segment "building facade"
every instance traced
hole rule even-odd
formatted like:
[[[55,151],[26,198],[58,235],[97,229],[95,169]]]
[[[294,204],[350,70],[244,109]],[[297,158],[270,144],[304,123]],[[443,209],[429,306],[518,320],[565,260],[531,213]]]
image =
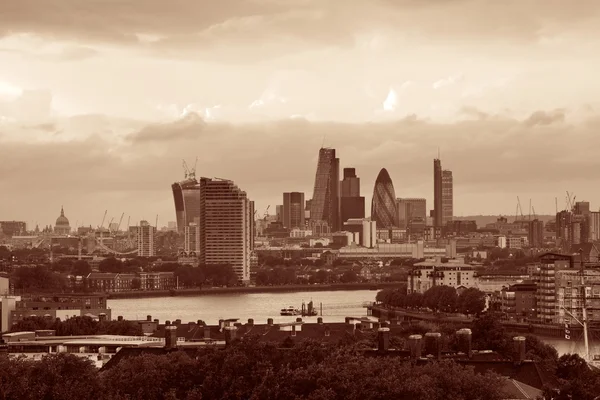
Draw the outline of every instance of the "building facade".
[[[442,285],[452,287],[456,289],[461,288],[468,288],[477,286],[474,267],[465,263],[460,260],[448,260],[448,262],[442,262],[441,259],[436,259],[414,264],[413,270],[409,272],[407,280],[407,287],[408,293],[424,293],[432,287]]]
[[[200,237],[200,227],[197,223],[192,223],[185,227],[184,234],[184,251],[188,256],[192,256],[199,257],[200,255],[201,244]]]
[[[147,221],[141,221],[137,229],[137,240],[138,256],[143,257],[151,257],[155,256],[155,227],[151,226]]]
[[[447,170],[443,170],[442,173],[442,226],[445,226],[448,222],[453,220],[453,176],[452,171]]]
[[[360,178],[356,176],[355,168],[344,168],[343,173],[343,179],[340,183],[341,194],[340,203],[340,214],[341,220],[340,222],[342,225],[351,218],[365,218],[365,198],[360,195]]]
[[[378,228],[389,228],[398,226],[397,219],[396,197],[393,184],[388,172],[384,167],[379,173],[375,182],[372,201],[371,212],[371,219],[376,222]]]
[[[340,196],[339,173],[339,158],[336,158],[336,154],[335,149],[327,148],[320,148],[319,155],[315,179],[313,195],[310,206],[310,228],[314,230],[318,229],[323,231],[322,224],[327,224],[330,231],[336,231],[340,229]],[[316,224],[319,228],[312,227]]]
[[[201,178],[200,182],[201,186],[200,263],[211,265],[230,265],[241,282],[250,282],[250,270],[252,253],[254,245],[254,203],[248,199],[247,194],[243,191],[230,180],[220,179]]]
[[[427,217],[427,212],[426,199],[422,198],[399,198],[396,200],[398,219],[398,227],[406,229],[409,228],[411,221],[418,220],[425,222]]]
[[[535,219],[529,222],[528,233],[528,241],[530,246],[535,248],[539,248],[543,247],[544,243],[544,226],[543,221],[537,220],[539,219]]]
[[[200,186],[195,177],[192,177],[183,181],[174,183],[172,184],[172,188],[175,206],[177,231],[183,235],[185,227],[189,225],[189,223],[200,223],[198,219],[200,215]]]
[[[70,224],[69,221],[65,216],[63,207],[61,205],[61,212],[59,217],[57,218],[54,229],[54,233],[58,235],[66,235],[70,234],[71,230]]]
[[[443,228],[442,195],[442,168],[440,159],[434,159],[434,202],[433,215],[434,227],[439,228]]]
[[[287,192],[283,194],[283,212],[282,210],[283,217],[282,219],[283,227],[288,229],[301,228],[305,228],[305,198],[304,193],[298,192]]]
[[[20,236],[26,234],[27,230],[26,222],[22,221],[0,221],[0,231],[4,234],[8,236]]]

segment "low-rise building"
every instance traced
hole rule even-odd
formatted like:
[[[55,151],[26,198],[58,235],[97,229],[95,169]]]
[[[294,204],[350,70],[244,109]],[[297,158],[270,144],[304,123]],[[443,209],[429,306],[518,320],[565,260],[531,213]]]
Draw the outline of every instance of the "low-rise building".
[[[500,292],[500,310],[509,319],[513,319],[522,322],[527,321],[536,317],[537,313],[536,292],[538,286],[534,283],[519,283],[506,288]]]
[[[450,259],[445,262],[440,258],[414,264],[413,270],[409,272],[407,280],[407,287],[408,293],[423,293],[432,287],[443,285],[452,287],[456,289],[463,288],[476,287],[477,283],[474,267],[466,263],[461,259]]]
[[[107,305],[107,298],[105,295],[75,294],[62,294],[58,295],[42,295],[24,298],[16,302],[16,308],[12,311],[9,323],[12,325],[26,317],[43,317],[52,320],[59,319],[63,321],[72,317],[79,316],[88,316],[94,319],[99,320],[103,319],[110,320],[111,316],[111,312]]]

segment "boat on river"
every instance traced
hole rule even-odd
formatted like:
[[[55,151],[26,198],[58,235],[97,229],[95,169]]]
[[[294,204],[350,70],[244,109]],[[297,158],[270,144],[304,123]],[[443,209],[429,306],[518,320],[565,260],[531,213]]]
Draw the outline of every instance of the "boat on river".
[[[283,316],[296,316],[301,314],[301,312],[297,309],[292,306],[290,306],[280,310],[280,315]]]

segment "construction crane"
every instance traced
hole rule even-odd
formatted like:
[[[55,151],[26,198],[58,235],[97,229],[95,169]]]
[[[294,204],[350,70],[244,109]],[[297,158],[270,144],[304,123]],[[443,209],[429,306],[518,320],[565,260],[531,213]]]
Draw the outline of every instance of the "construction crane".
[[[531,220],[532,210],[532,206],[531,197],[529,200],[529,214],[528,219]]]
[[[268,209],[269,211],[270,205],[268,205],[265,211],[263,219],[265,222],[269,216]]]
[[[568,193],[570,192],[566,191],[567,210],[568,211],[569,211],[573,209],[573,208],[576,196],[573,196],[573,198],[571,198],[573,194],[574,193]]]
[[[120,218],[116,231],[118,232],[120,228],[124,215],[124,212],[123,212]]]
[[[100,226],[99,227],[100,231],[102,229],[107,213],[107,211],[106,209]]]
[[[112,217],[109,222],[108,226],[108,230],[110,234],[111,232],[111,225],[114,219],[114,217]]]
[[[537,219],[535,212],[535,210],[533,206],[530,208],[532,208],[533,216],[534,220]]]
[[[183,165],[185,177],[187,179],[195,179],[196,175],[196,168],[198,160],[198,158],[197,156],[194,165],[194,167],[190,169],[187,164],[185,160],[181,160],[183,161]]]
[[[128,232],[130,228],[130,216],[128,216],[127,229]]]
[[[155,228],[158,232],[158,213],[156,216],[155,227]]]
[[[515,217],[515,222],[519,220],[519,213],[522,221],[524,218],[520,201],[519,196],[517,196],[517,203]]]

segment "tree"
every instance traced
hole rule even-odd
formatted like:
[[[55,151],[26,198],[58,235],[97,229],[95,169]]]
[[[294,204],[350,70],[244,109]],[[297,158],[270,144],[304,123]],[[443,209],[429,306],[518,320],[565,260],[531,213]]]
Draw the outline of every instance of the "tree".
[[[467,288],[458,296],[457,305],[458,311],[462,313],[467,315],[476,314],[483,312],[485,305],[485,293],[476,288]]]
[[[455,311],[458,297],[456,291],[453,287],[442,285],[438,286],[434,286],[427,290],[423,295],[423,302],[425,306],[435,311],[451,312]]]
[[[141,289],[141,279],[138,277],[134,277],[132,281],[131,287],[133,290],[137,290]]]
[[[84,277],[88,275],[92,272],[92,269],[88,262],[84,260],[77,260],[72,266],[71,270],[73,275],[80,276],[84,276]]]
[[[114,257],[108,257],[100,262],[98,268],[100,272],[106,272],[117,273],[124,272],[124,267],[122,261],[117,259]]]
[[[357,282],[358,280],[358,275],[353,271],[349,270],[349,271],[344,272],[340,278],[341,282],[346,283]]]

